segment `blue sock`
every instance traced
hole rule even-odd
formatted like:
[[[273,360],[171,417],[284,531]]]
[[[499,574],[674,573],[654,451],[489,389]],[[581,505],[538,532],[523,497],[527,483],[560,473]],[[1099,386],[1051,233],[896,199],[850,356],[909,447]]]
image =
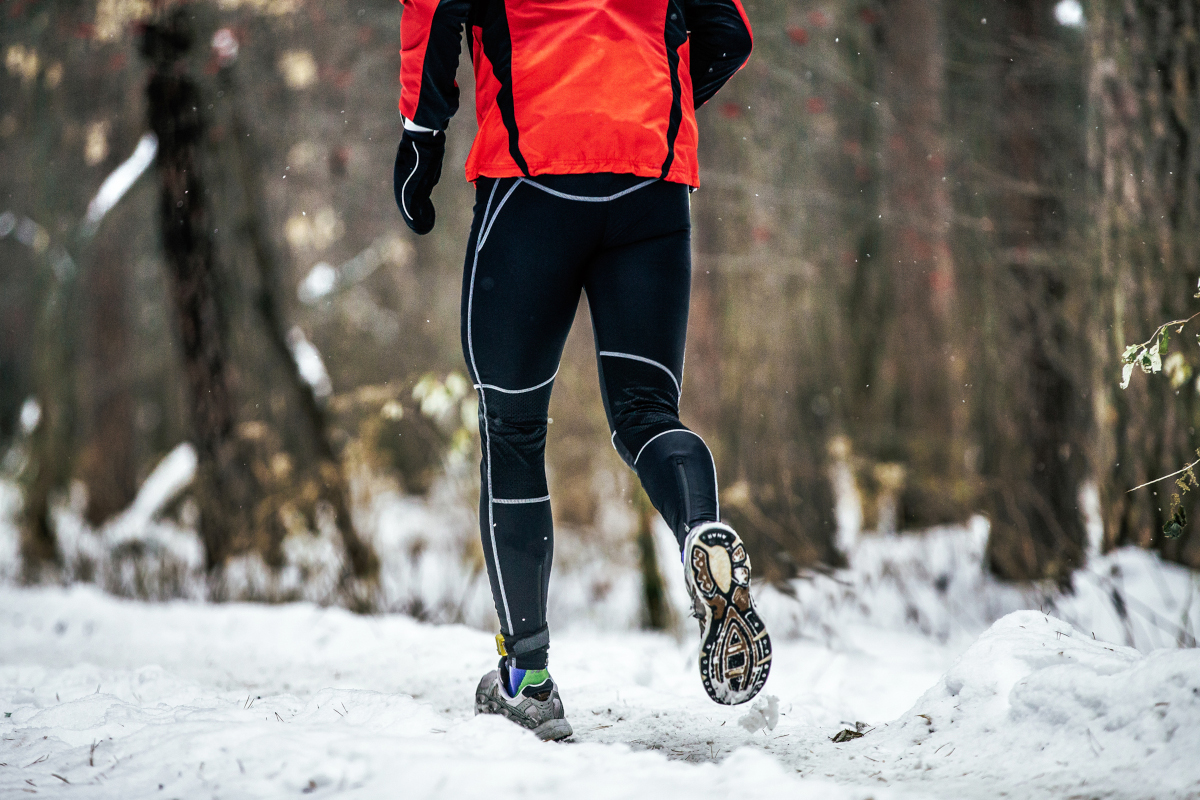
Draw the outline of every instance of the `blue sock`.
[[[508,684],[507,688],[510,697],[515,697],[523,679],[526,673],[526,670],[514,667],[510,664],[508,668]]]

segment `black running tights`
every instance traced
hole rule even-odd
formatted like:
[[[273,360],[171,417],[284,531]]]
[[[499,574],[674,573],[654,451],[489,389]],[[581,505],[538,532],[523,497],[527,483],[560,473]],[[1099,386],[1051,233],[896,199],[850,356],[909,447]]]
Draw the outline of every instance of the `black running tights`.
[[[592,174],[480,180],[466,258],[462,298],[461,334],[464,353],[478,395],[482,452],[480,518],[483,549],[506,648],[520,669],[545,668],[549,639],[546,623],[547,591],[553,550],[551,509],[544,464],[548,404],[559,360],[582,293],[586,292],[594,329],[602,396],[616,450],[635,471],[651,499],[680,541],[697,522],[718,520],[716,475],[712,456],[701,438],[681,424],[678,416],[690,287],[690,222],[688,189],[684,185],[626,175]]]

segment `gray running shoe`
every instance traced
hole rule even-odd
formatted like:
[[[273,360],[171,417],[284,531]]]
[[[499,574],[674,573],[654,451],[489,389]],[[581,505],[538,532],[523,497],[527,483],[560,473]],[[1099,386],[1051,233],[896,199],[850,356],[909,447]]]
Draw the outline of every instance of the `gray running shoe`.
[[[740,538],[728,525],[717,522],[699,524],[690,531],[684,542],[683,555],[687,587],[693,601],[694,615],[699,619],[702,640],[699,660],[702,682],[711,699],[720,704],[735,705],[749,701],[760,691],[767,679],[771,665],[772,649],[765,625],[755,610],[750,592],[750,561]]]
[[[485,675],[476,689],[475,714],[499,714],[532,731],[543,741],[560,740],[574,735],[572,728],[565,718],[565,714],[556,684],[547,674],[543,682],[523,686],[514,697],[508,694],[506,660],[502,658],[498,667]]]

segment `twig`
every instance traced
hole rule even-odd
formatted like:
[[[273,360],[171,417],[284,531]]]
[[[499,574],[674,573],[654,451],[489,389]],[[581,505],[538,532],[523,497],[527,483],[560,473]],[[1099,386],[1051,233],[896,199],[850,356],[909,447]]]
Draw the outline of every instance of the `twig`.
[[[1164,329],[1178,325],[1179,327],[1175,333],[1181,333],[1184,326],[1193,320],[1200,316],[1200,311],[1186,319],[1180,320],[1174,320],[1164,323],[1157,328],[1152,336],[1144,342],[1138,345],[1139,348],[1145,348],[1155,341]]]
[[[1200,459],[1197,460],[1177,471],[1142,484],[1127,491],[1128,494],[1139,489],[1168,479],[1185,472],[1200,464]]]
[[[67,784],[71,784],[69,783],[71,782],[64,777],[55,773],[50,773],[53,777],[57,778]]]

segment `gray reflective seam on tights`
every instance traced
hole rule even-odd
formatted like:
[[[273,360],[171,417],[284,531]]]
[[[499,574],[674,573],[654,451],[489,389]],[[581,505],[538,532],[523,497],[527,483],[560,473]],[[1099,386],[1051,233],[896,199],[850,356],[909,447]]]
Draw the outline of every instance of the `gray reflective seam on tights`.
[[[677,398],[681,399],[681,386],[671,370],[659,362],[645,357],[633,354],[611,351],[600,351],[598,355],[602,357],[606,356],[613,357],[623,358],[641,362],[660,368],[669,375],[677,391]]]
[[[679,432],[692,434],[700,438],[699,435],[690,430],[685,428],[673,429],[661,432],[650,438],[639,450],[637,454],[634,458],[633,464],[635,467],[642,454],[649,445],[651,443],[662,436],[672,433]]]
[[[511,505],[530,504],[550,501],[550,495],[537,498],[519,499],[511,499],[493,498],[491,502],[498,504],[506,504]]]
[[[530,392],[544,387],[552,382],[556,377],[559,371],[557,368],[554,374],[548,379],[532,387],[521,389],[506,389],[495,385],[478,383],[474,384],[474,388],[479,389],[490,389],[507,394],[518,394]]]
[[[484,442],[484,451],[488,505],[488,515],[489,535],[496,572],[509,631],[513,630],[511,614],[508,604],[496,542],[494,528],[491,454],[490,447],[490,435],[487,423],[486,391],[480,388],[479,393]],[[478,382],[480,374],[475,361],[472,330],[473,293],[479,255],[484,239],[483,232],[488,221],[488,216],[499,182],[492,187],[475,246],[468,295],[467,326],[467,342],[472,371]],[[503,199],[496,211],[497,216],[503,205]],[[506,201],[511,194],[511,190],[504,196]],[[490,223],[485,228],[490,231]]]
[[[652,178],[615,194],[603,197],[596,197],[573,195],[555,190],[526,178],[522,178],[517,182],[524,182],[554,196],[564,199],[581,202],[608,202],[622,197],[660,180],[656,178]]]
[[[407,186],[409,182],[415,174],[420,164],[420,158],[418,149],[415,142],[413,144],[414,153],[416,154],[416,162],[412,170],[402,186],[401,191],[401,201],[403,205],[403,214],[410,219],[415,219],[412,214],[408,211],[405,196]]]
[[[720,519],[719,506],[719,485],[715,462],[715,459],[712,459],[711,450],[701,436],[693,431],[685,428],[673,429],[656,434],[641,447],[634,459],[634,466],[636,466],[638,460],[648,445],[656,439],[669,433],[682,432],[692,434],[698,438],[708,451],[713,464],[714,478],[714,488],[718,490],[714,494],[717,521]],[[615,446],[615,431],[614,433],[614,448]]]

